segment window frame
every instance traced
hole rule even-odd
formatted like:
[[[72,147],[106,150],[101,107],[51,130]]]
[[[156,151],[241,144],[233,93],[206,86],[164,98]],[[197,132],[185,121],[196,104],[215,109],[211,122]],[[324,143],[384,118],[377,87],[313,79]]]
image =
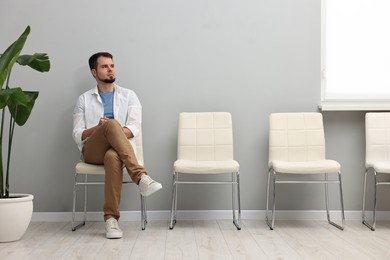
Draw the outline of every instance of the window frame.
[[[390,98],[386,99],[380,98],[347,98],[327,98],[326,72],[327,66],[327,50],[326,46],[327,42],[327,3],[328,0],[321,0],[321,101],[318,106],[321,110],[326,111],[335,111],[342,110],[340,111],[351,110],[369,111],[374,110],[390,110]],[[343,1],[341,0],[329,0],[332,1]]]

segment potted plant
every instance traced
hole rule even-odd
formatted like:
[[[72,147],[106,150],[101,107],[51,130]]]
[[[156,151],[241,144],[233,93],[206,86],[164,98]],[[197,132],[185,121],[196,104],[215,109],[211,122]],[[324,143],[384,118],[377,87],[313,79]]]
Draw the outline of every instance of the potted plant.
[[[38,91],[25,91],[19,87],[10,87],[10,80],[11,72],[15,63],[24,66],[28,66],[33,69],[40,72],[46,72],[50,70],[50,64],[49,57],[44,53],[35,53],[32,55],[20,55],[30,31],[30,26],[28,26],[18,39],[7,48],[0,56],[0,108],[1,112],[0,131],[0,230],[0,242],[6,242],[18,240],[23,236],[31,220],[33,206],[32,205],[33,195],[27,194],[14,194],[10,193],[9,183],[10,177],[10,161],[15,124],[22,126],[27,122],[39,93]],[[4,166],[3,153],[6,150],[6,163]],[[18,223],[14,221],[21,221],[24,223]],[[3,141],[7,139],[6,143]]]

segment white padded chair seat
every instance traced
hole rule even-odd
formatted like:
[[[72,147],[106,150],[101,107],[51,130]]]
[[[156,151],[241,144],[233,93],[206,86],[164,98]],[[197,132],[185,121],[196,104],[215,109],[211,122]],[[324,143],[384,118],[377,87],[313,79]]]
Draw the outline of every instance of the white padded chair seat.
[[[102,165],[97,165],[89,164],[84,162],[80,162],[76,164],[75,169],[76,173],[79,174],[83,174],[100,175],[104,175],[105,173],[104,166]],[[123,171],[126,175],[128,173],[124,167]]]
[[[367,161],[366,164],[366,168],[374,168],[375,171],[381,173],[386,173],[390,174],[390,162],[388,161],[383,161],[371,162]]]
[[[337,161],[331,160],[310,161],[304,162],[290,162],[277,160],[273,160],[269,162],[269,167],[274,169],[277,173],[298,174],[313,174],[334,173],[339,173],[341,166]]]
[[[181,160],[176,160],[174,164],[174,171],[176,172],[192,174],[218,174],[234,172],[239,172],[239,164],[236,160],[216,161],[203,161]]]
[[[98,165],[88,164],[84,162],[80,162],[76,164],[75,169],[77,174],[89,174],[100,175],[104,175],[105,173],[104,166],[102,165]]]

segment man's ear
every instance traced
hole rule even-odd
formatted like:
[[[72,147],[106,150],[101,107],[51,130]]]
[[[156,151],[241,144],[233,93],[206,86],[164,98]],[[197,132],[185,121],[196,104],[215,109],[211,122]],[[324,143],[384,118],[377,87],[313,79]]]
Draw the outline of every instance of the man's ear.
[[[97,73],[96,69],[91,69],[91,74],[92,74],[95,79],[96,77],[96,73]]]

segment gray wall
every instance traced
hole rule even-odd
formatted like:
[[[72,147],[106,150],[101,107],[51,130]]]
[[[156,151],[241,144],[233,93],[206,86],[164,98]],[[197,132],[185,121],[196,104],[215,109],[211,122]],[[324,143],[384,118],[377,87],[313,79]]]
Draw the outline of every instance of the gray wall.
[[[98,51],[109,51],[113,54],[117,70],[117,84],[135,90],[143,105],[144,152],[147,171],[165,187],[159,195],[148,198],[148,209],[153,210],[169,210],[171,197],[172,165],[176,155],[177,115],[183,111],[230,111],[233,117],[235,145],[235,157],[241,166],[242,196],[242,210],[265,210],[265,200],[268,148],[268,115],[273,112],[316,111],[320,98],[320,0],[120,0],[116,1],[2,0],[0,4],[0,51],[4,49],[21,34],[27,25],[31,25],[32,30],[24,50],[25,53],[48,52],[53,68],[45,75],[22,68],[15,69],[11,83],[41,92],[30,121],[24,127],[16,129],[11,185],[12,192],[32,193],[35,197],[34,212],[58,212],[71,211],[71,203],[74,165],[79,160],[79,153],[71,137],[73,107],[79,94],[95,86],[86,63],[90,55]],[[345,202],[346,210],[360,210],[364,164],[364,112],[324,112],[324,118],[329,158],[338,160],[342,165]],[[207,187],[201,187],[202,193],[197,193],[190,187],[179,203],[179,207],[189,209],[230,209],[225,197]],[[279,209],[323,209],[323,197],[312,193],[317,189],[304,187],[294,196],[288,196],[289,189],[279,198]],[[122,210],[136,210],[139,206],[136,189],[126,189],[122,203]],[[93,209],[101,210],[102,193],[97,191],[94,195]],[[381,209],[389,208],[382,202]]]

